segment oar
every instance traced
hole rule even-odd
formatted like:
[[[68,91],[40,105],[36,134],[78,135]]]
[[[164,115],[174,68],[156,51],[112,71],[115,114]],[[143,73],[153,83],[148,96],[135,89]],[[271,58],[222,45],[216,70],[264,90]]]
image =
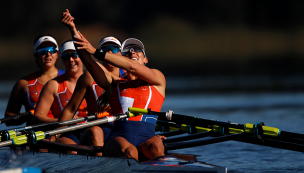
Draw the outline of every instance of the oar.
[[[0,141],[6,141],[12,138],[23,134],[24,133],[23,131],[33,130],[34,131],[43,130],[48,130],[52,128],[69,125],[85,121],[90,120],[97,119],[103,117],[102,115],[96,113],[95,115],[90,115],[86,117],[82,117],[74,119],[58,122],[45,123],[29,126],[22,127],[13,129],[5,130],[0,131]]]
[[[159,120],[167,120],[182,124],[185,124],[195,126],[206,127],[206,125],[216,125],[221,129],[237,129],[244,130],[244,132],[258,136],[259,135],[274,137],[290,137],[295,138],[304,139],[304,135],[302,134],[294,133],[285,131],[281,131],[280,129],[274,127],[264,126],[260,123],[261,124],[252,124],[248,123],[243,125],[244,124],[240,124],[228,122],[224,122],[213,120],[206,119],[195,117],[188,116],[184,115],[176,114],[171,111],[165,112],[158,112],[152,111],[149,109],[142,109],[130,107],[129,110],[131,113],[138,114],[146,114],[157,115],[159,116]]]
[[[192,147],[200,145],[205,145],[214,143],[226,140],[232,140],[249,143],[278,148],[291,150],[294,151],[304,152],[304,140],[296,138],[281,137],[281,136],[277,137],[267,136],[260,138],[253,136],[249,133],[246,133],[242,130],[229,128],[229,134],[226,134],[226,136],[209,139],[208,140],[202,139],[198,141],[188,141],[191,140],[201,138],[208,136],[217,136],[221,135],[219,126],[213,126],[212,129],[205,128],[201,127],[192,127],[192,132],[196,132],[196,134],[189,134],[188,136],[184,136],[172,138],[169,138],[164,141],[165,146],[169,146],[165,149],[170,150],[185,148]],[[167,126],[168,132],[163,133],[158,135],[163,135],[167,137],[166,134],[168,133],[185,132],[190,131],[184,127],[188,125],[182,124],[181,123],[180,128],[178,131],[178,125],[176,124],[163,121],[159,121],[162,126]],[[236,138],[233,139],[225,137],[237,134],[241,133],[248,135],[241,138]]]
[[[27,112],[20,114],[4,118],[0,119],[0,124],[5,123],[9,121],[16,120],[30,116],[34,115],[33,114],[32,112]]]
[[[48,141],[44,140],[39,140],[41,141],[37,141],[37,143],[33,145],[33,147],[49,149],[53,149],[52,150],[64,152],[68,150],[73,151],[77,151],[78,154],[83,153],[87,155],[93,155],[97,152],[102,149],[102,147],[82,146],[83,145],[71,144],[63,144],[61,143]]]
[[[97,125],[103,124],[116,121],[117,120],[125,118],[133,117],[136,115],[128,114],[119,114],[121,115],[110,116],[106,117],[96,120],[72,126],[67,127],[44,132],[43,131],[39,131],[35,132],[34,131],[30,131],[23,135],[17,136],[7,141],[1,142],[0,143],[0,147],[3,147],[13,145],[17,145],[15,146],[26,144],[30,144],[28,145],[35,144],[37,141],[45,139],[45,137],[68,132],[80,129],[91,127]]]

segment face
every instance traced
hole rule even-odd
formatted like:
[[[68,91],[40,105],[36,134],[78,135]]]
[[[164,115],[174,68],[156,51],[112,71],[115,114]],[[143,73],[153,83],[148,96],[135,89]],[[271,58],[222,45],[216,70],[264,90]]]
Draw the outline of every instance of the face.
[[[148,61],[147,57],[145,57],[145,56],[142,49],[139,47],[135,45],[134,46],[130,46],[125,48],[124,50],[128,50],[122,54],[124,55],[124,56],[129,58],[130,59],[131,59],[138,62],[139,63],[143,65],[149,62]]]
[[[119,55],[121,55],[120,47],[118,45],[106,44],[100,47],[100,50],[101,48],[104,52],[108,52],[113,53]],[[114,66],[110,64],[105,61],[103,63],[104,66],[114,67]]]
[[[72,72],[76,73],[83,70],[82,63],[82,62],[77,54],[75,50],[67,50],[62,53],[61,58],[65,66],[66,71]]]
[[[56,49],[46,49],[49,47],[56,47],[56,45],[50,42],[45,42],[40,45],[39,46],[36,50],[35,56],[39,64],[39,67],[42,68],[46,68],[50,67],[55,66],[55,64],[58,58],[58,51],[56,51],[55,50]]]

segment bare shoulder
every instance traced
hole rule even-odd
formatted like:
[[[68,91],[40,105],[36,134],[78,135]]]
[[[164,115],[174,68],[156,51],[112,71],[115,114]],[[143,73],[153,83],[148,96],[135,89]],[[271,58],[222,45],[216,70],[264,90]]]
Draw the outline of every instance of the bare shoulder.
[[[26,76],[21,78],[15,83],[13,90],[18,91],[22,91],[26,92],[28,88],[29,79],[29,75]]]
[[[156,75],[158,78],[160,82],[160,85],[166,86],[166,80],[164,75],[160,70],[156,69],[150,69],[153,71],[154,75]]]
[[[59,84],[57,80],[56,79],[58,78],[54,78],[54,79],[48,81],[44,86],[42,90],[42,93],[48,93],[57,94]]]
[[[154,86],[161,94],[165,99],[166,80],[165,77],[163,73],[157,69],[150,69],[153,71],[154,75],[157,79],[158,80],[158,84],[156,85],[155,83]]]

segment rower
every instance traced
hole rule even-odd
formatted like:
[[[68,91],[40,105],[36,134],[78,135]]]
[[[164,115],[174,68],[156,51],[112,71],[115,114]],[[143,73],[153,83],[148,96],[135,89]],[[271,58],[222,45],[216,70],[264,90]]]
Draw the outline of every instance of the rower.
[[[44,87],[42,91],[38,102],[35,110],[34,119],[36,123],[43,123],[54,122],[58,121],[58,119],[63,109],[69,101],[73,93],[78,79],[83,73],[83,66],[81,61],[76,51],[72,40],[66,40],[61,46],[60,56],[66,69],[66,73],[49,81]],[[76,144],[79,142],[78,139],[82,131],[76,131],[76,132],[64,134],[59,137],[61,138],[56,141],[67,144]],[[87,108],[86,110],[87,105],[84,99],[78,108],[77,112],[74,117],[74,118],[87,116]],[[47,112],[50,110],[52,111],[52,116],[48,116]],[[55,140],[51,137],[51,141]]]
[[[144,64],[148,63],[148,59],[146,56],[144,46],[141,41],[133,38],[127,39],[122,45],[122,52],[126,57],[120,56],[115,54],[107,53],[97,49],[95,54],[98,55],[96,59],[103,60],[127,71],[127,81],[117,80],[103,67],[98,65],[90,56],[89,52],[80,50],[82,49],[86,49],[86,45],[89,43],[79,31],[80,38],[76,38],[75,44],[80,47],[76,50],[84,64],[98,85],[105,89],[108,95],[113,114],[121,114],[127,111],[128,107],[149,108],[156,111],[160,110],[165,97],[165,91],[166,81],[164,75],[158,70],[149,68]],[[164,155],[164,147],[161,138],[155,135],[155,128],[157,117],[143,115],[138,118],[137,117],[115,122],[110,136],[104,147],[104,155],[123,156],[131,157],[137,160],[140,153],[148,159],[152,159]],[[74,36],[75,32],[71,31]]]
[[[33,111],[35,107],[41,92],[42,87],[50,80],[57,76],[63,75],[64,70],[57,69],[55,66],[58,56],[58,47],[56,39],[51,35],[40,35],[35,38],[34,43],[34,55],[36,63],[39,68],[38,70],[24,77],[17,81],[12,90],[7,106],[5,113],[5,117],[9,117],[14,116],[20,114],[21,107],[24,106],[27,113],[28,112]],[[16,125],[20,125],[26,122],[28,126],[32,124],[32,116],[24,118],[6,122],[6,126]],[[47,112],[50,114],[52,112]]]
[[[99,112],[102,110],[98,108],[97,102],[101,102],[103,98],[106,94],[104,89],[97,85],[88,71],[86,71],[78,80],[73,96],[67,105],[64,109],[58,121],[63,121],[71,119],[77,110],[77,108],[81,102],[82,99],[85,98],[87,102],[87,109],[89,114],[95,114],[97,111],[105,116],[112,114],[109,112]],[[113,123],[110,123],[99,126],[95,126],[84,131],[80,139],[79,144],[83,145],[96,146],[103,146],[105,141],[108,137],[112,129]],[[109,36],[102,39],[101,40],[98,48],[104,51],[121,55],[121,50],[120,52],[121,43],[117,37]],[[63,17],[62,22],[71,30],[77,31],[71,15],[68,10],[63,13]],[[120,80],[119,76],[124,77],[126,73],[122,70],[107,63],[102,64]],[[91,44],[88,45],[91,54],[94,54],[96,50]],[[102,155],[102,153],[98,153],[98,157]]]

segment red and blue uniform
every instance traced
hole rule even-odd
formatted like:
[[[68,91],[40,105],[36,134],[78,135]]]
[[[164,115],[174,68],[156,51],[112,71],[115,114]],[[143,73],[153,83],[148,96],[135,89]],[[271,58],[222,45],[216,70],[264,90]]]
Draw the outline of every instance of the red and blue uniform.
[[[63,110],[68,103],[71,98],[73,94],[69,89],[67,86],[65,76],[63,75],[56,78],[59,85],[57,94],[51,107],[52,115],[52,116],[47,115],[51,118],[59,118],[60,115]],[[80,137],[83,131],[84,131],[82,128],[81,130],[77,130],[72,132],[62,134],[60,137],[64,137],[72,139],[75,143],[79,144]],[[78,109],[78,110],[75,115],[76,115],[79,117],[86,117],[87,115],[87,104],[85,99],[84,99]],[[83,123],[87,121],[82,122]]]
[[[91,87],[90,86],[90,90],[88,90],[86,98],[87,104],[87,109],[89,114],[94,114],[97,112],[98,108],[97,101],[100,96],[104,94],[105,94],[105,90],[98,85],[97,85],[95,81],[94,81]],[[113,125],[113,123],[109,123],[105,124],[102,124],[98,126],[103,130],[104,138],[104,142],[108,138],[111,132]],[[110,115],[113,115],[111,114],[113,113],[109,112]]]
[[[44,85],[40,84],[38,81],[36,74],[36,72],[29,74],[28,87],[27,94],[27,98],[24,105],[25,107],[26,112],[29,112],[30,110],[34,110],[34,107],[38,101],[41,91]],[[58,69],[58,75],[56,76],[59,76],[65,73],[65,72],[66,71]],[[48,116],[52,116],[52,114],[51,109],[48,113]],[[31,120],[27,122],[27,126],[28,125],[32,124]]]
[[[73,92],[71,92],[67,86],[65,76],[63,75],[56,78],[59,85],[57,94],[51,107],[52,115],[48,117],[53,118],[59,118],[63,110],[68,103],[73,94]],[[79,117],[86,117],[87,115],[87,104],[85,99],[84,99],[78,109],[78,110],[75,115],[76,115]]]
[[[133,87],[128,83],[129,82],[125,80],[119,82],[114,90],[109,102],[111,106],[113,115],[125,113],[129,107],[133,107],[145,109],[149,108],[153,111],[160,111],[164,100],[164,98],[161,94],[153,85],[141,80],[139,82],[138,86]],[[124,138],[136,147],[153,136],[155,135],[155,127],[158,117],[154,115],[144,115],[146,114],[134,117],[120,120],[115,122],[110,137],[115,137],[119,136]]]

